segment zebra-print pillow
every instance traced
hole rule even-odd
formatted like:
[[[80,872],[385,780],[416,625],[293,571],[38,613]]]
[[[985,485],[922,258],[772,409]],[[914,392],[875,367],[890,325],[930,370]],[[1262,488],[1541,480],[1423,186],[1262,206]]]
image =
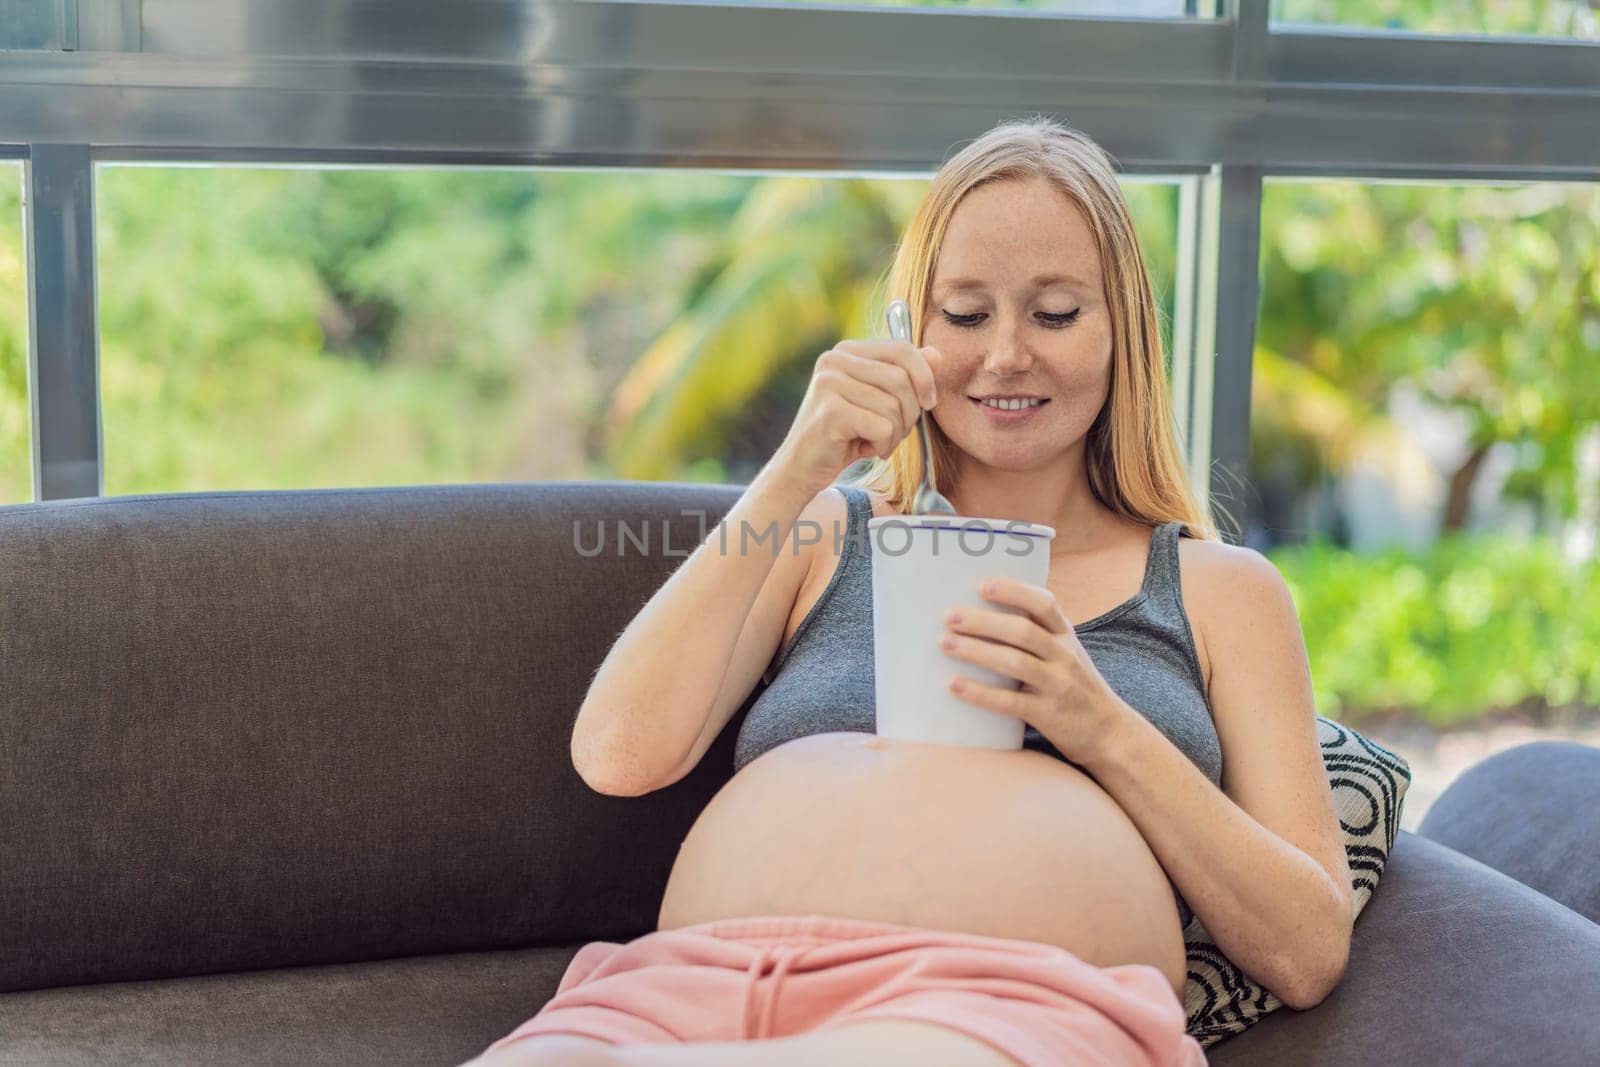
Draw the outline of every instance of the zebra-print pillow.
[[[1346,854],[1353,881],[1354,915],[1358,915],[1376,888],[1397,832],[1403,798],[1412,777],[1405,759],[1351,729],[1318,716],[1318,730],[1324,762],[1345,841]],[[1221,952],[1197,917],[1184,929],[1188,977],[1184,998],[1188,1031],[1206,1048],[1249,1027],[1264,1015],[1282,1006],[1282,1001],[1251,980]]]

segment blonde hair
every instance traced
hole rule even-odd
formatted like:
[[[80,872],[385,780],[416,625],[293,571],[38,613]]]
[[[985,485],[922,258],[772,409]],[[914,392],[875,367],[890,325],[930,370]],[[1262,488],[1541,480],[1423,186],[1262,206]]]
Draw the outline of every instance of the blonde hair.
[[[1104,506],[1127,519],[1152,526],[1175,520],[1184,522],[1192,537],[1221,540],[1206,502],[1197,498],[1188,482],[1172,416],[1154,295],[1128,209],[1107,153],[1085,135],[1043,115],[998,124],[947,161],[936,174],[901,241],[875,301],[875,322],[883,322],[889,300],[903,296],[911,311],[913,344],[922,345],[925,305],[948,224],[959,202],[971,189],[1000,181],[1044,177],[1079,207],[1096,238],[1112,330],[1112,358],[1107,401],[1086,435],[1086,466],[1090,490]],[[873,456],[860,474],[847,480],[884,495],[899,512],[907,511],[921,476],[921,450],[914,431],[901,441],[886,461]],[[954,445],[931,416],[927,421],[936,482],[943,492],[955,487]]]

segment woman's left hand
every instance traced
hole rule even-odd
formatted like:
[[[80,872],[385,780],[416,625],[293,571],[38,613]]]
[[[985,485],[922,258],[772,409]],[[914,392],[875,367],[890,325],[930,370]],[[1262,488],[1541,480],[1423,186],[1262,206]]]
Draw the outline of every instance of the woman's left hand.
[[[989,668],[1022,684],[1020,690],[991,686],[967,675],[954,675],[947,685],[956,696],[982,708],[1029,722],[1067,758],[1082,763],[1091,758],[1097,744],[1127,708],[1093,664],[1053,593],[1046,588],[996,576],[979,587],[984,599],[1023,611],[1022,615],[983,608],[957,608],[947,613],[940,647],[950,656]]]

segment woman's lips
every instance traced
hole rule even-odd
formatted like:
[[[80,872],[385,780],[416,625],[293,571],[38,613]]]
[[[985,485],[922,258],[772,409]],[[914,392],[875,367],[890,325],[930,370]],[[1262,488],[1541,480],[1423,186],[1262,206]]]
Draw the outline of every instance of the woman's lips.
[[[979,400],[968,397],[985,417],[998,425],[1012,425],[1024,422],[1038,413],[1050,400],[1044,399],[1039,403],[1017,410],[1007,410],[991,406]]]

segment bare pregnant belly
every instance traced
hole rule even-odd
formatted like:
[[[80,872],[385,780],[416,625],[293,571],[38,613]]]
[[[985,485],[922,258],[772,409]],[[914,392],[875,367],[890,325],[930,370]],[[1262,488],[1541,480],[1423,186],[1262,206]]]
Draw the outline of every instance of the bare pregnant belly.
[[[1082,771],[1040,752],[991,750],[905,742],[852,732],[817,734],[785,743],[750,762],[708,803],[680,847],[662,901],[659,930],[743,916],[820,914],[1055,944],[1098,966],[1143,962],[1161,969],[1182,999],[1186,961],[1175,897],[1160,864],[1132,821],[1103,789]]]

